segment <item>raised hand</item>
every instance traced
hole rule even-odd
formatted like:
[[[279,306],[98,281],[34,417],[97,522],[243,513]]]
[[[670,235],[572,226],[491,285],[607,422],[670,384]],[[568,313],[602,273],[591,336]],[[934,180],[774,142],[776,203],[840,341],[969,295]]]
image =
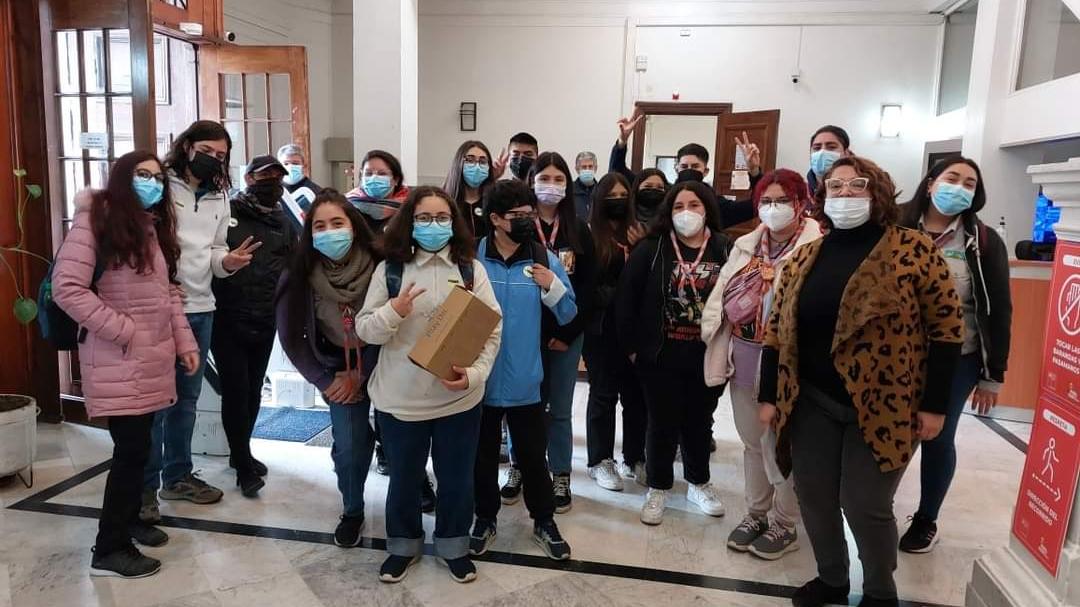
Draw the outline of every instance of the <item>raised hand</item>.
[[[411,314],[414,308],[414,300],[427,291],[423,288],[416,288],[414,282],[410,282],[399,294],[396,298],[390,300],[390,304],[394,310],[400,317],[405,318]]]
[[[505,146],[501,151],[497,159],[492,160],[491,172],[495,180],[500,180],[505,173],[509,160],[509,155]]]
[[[761,158],[760,151],[757,145],[751,142],[746,132],[742,131],[742,140],[736,135],[735,142],[738,148],[742,150],[744,158],[746,159],[747,169],[750,174],[755,175],[761,170]]]
[[[624,117],[619,119],[617,123],[620,133],[619,140],[621,144],[625,145],[638,124],[643,120],[645,116],[643,113],[635,112],[635,114],[630,117]]]
[[[630,247],[635,246],[639,241],[645,237],[647,233],[645,228],[636,222],[627,227],[627,242]]]
[[[244,268],[250,264],[255,251],[262,246],[263,242],[253,242],[254,238],[250,236],[242,242],[240,246],[228,253],[223,260],[223,266],[226,271],[230,272],[234,272]]]

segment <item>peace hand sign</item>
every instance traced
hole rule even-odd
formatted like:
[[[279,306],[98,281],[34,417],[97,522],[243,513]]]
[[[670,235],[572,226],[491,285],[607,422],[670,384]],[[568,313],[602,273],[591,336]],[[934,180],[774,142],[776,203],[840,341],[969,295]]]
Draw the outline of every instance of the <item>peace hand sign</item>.
[[[742,131],[742,140],[736,135],[735,142],[738,148],[741,149],[746,160],[748,172],[752,175],[756,175],[761,169],[761,158],[760,151],[757,145],[751,142],[746,132]]]
[[[492,161],[491,171],[495,180],[501,179],[505,172],[508,164],[509,156],[506,148],[504,147],[497,158]]]
[[[638,124],[644,119],[645,115],[642,113],[635,112],[635,114],[628,118],[626,117],[620,118],[617,122],[620,132],[619,140],[621,144],[625,145]]]
[[[235,272],[249,265],[256,250],[262,246],[262,242],[253,242],[253,237],[250,236],[242,242],[240,246],[228,253],[224,258],[222,264],[225,270],[229,272]]]
[[[410,282],[400,293],[397,297],[390,300],[390,304],[393,309],[400,317],[405,318],[409,316],[412,312],[414,307],[414,300],[427,291],[423,288],[416,288],[414,282]]]

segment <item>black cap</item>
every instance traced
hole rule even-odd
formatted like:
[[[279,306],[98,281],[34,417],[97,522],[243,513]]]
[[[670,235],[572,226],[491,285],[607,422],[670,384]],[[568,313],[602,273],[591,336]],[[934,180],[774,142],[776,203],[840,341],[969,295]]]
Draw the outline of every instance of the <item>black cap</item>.
[[[284,167],[274,156],[268,155],[261,155],[252,159],[245,171],[245,175],[250,174],[259,173],[271,168],[276,168],[283,174],[287,174],[287,171]]]

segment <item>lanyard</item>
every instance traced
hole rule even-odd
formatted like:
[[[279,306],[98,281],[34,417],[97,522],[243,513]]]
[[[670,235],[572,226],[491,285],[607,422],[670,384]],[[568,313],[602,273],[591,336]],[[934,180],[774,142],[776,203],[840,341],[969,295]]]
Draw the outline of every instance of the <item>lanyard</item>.
[[[679,282],[677,287],[680,292],[684,289],[687,279],[690,279],[692,275],[702,260],[712,233],[708,228],[704,228],[705,232],[705,237],[697,256],[693,263],[686,263],[682,256],[679,243],[676,238],[673,232],[669,232],[677,260],[676,266],[679,272]],[[691,280],[690,285],[695,297],[699,296],[693,280]]]
[[[539,218],[535,219],[537,233],[539,238],[546,248],[557,253],[556,242],[560,226],[560,220],[558,216],[553,223],[553,229],[550,240],[546,237],[545,238],[543,227]]]

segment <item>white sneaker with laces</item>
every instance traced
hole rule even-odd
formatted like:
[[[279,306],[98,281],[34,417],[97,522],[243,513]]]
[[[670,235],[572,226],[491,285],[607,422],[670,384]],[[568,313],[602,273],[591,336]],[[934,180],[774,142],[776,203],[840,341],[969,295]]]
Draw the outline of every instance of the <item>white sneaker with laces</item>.
[[[724,515],[725,510],[720,497],[715,488],[710,482],[698,485],[691,484],[688,488],[687,500],[695,505],[704,513],[710,516],[718,517]]]
[[[599,465],[589,468],[588,472],[590,477],[595,480],[600,487],[610,491],[622,491],[625,487],[622,479],[617,472],[614,460],[610,459],[604,459]]]
[[[617,465],[617,470],[620,476],[626,479],[634,480],[634,468],[624,462],[619,462]]]
[[[650,488],[646,496],[645,501],[640,516],[641,522],[648,525],[658,525],[662,522],[669,490],[665,490]]]
[[[648,487],[646,467],[645,462],[638,462],[634,464],[633,471],[635,480],[641,487]]]

